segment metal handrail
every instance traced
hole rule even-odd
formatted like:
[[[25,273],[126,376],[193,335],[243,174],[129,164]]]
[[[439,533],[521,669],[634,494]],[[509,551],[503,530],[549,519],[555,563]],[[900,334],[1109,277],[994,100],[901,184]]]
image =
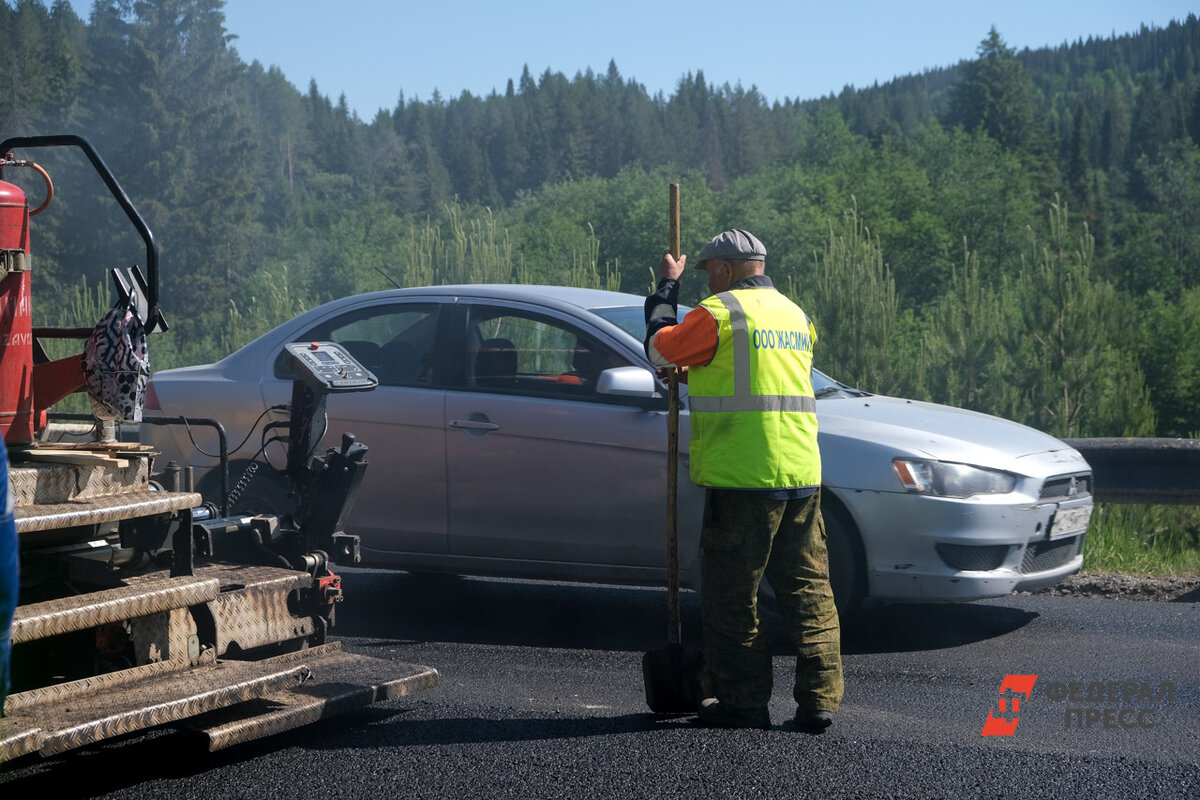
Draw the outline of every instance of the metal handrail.
[[[1081,453],[1093,470],[1093,496],[1097,503],[1164,505],[1200,505],[1200,440],[1172,438],[1070,438],[1061,440]]]
[[[216,419],[210,418],[143,416],[140,424],[163,425],[192,425],[215,428],[218,438],[220,490],[220,511],[223,516],[229,516],[228,497],[229,489],[229,460],[227,435],[222,423]],[[51,420],[90,422],[95,423],[97,418],[90,414],[53,412],[48,415]]]
[[[106,164],[88,140],[76,135],[64,134],[58,135],[22,136],[9,138],[0,143],[0,156],[13,150],[37,148],[71,146],[80,148],[142,239],[146,247],[147,270],[147,299],[149,304],[146,326],[147,332],[166,331],[167,326],[159,304],[158,251],[153,235],[142,216],[133,205],[128,196]]]

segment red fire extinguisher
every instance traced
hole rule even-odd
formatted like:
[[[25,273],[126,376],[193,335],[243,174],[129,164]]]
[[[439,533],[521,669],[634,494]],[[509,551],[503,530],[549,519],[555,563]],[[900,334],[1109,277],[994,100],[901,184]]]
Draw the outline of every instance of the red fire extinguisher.
[[[32,315],[31,311],[29,219],[48,205],[52,194],[52,185],[46,171],[31,162],[15,161],[9,153],[0,162],[0,167],[17,166],[33,166],[43,177],[48,188],[46,200],[31,213],[25,194],[18,186],[0,180],[0,431],[9,447],[28,445],[33,442],[37,420],[34,407]]]

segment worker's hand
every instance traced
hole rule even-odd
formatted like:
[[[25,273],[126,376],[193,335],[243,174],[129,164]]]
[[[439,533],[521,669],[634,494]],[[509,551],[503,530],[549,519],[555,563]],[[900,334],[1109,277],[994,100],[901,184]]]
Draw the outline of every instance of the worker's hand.
[[[659,280],[667,278],[678,280],[683,273],[686,263],[686,255],[682,255],[678,261],[677,261],[668,250],[663,256],[658,267]]]
[[[687,365],[682,367],[675,367],[679,374],[679,379],[680,383],[687,383],[688,373],[688,369]],[[665,380],[667,377],[669,368],[660,368],[656,370],[658,377]]]

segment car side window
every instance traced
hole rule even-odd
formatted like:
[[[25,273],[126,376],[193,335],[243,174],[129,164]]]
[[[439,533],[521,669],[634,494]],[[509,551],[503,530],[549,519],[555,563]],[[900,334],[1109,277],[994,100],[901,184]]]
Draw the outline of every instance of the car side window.
[[[342,345],[385,386],[427,386],[433,383],[434,353],[437,331],[438,305],[433,303],[401,303],[358,309],[318,325],[298,337],[294,341],[332,341]]]
[[[600,398],[595,392],[596,379],[603,370],[630,363],[588,335],[559,320],[517,310],[477,307],[470,311],[467,344],[467,386],[478,390],[593,400]]]

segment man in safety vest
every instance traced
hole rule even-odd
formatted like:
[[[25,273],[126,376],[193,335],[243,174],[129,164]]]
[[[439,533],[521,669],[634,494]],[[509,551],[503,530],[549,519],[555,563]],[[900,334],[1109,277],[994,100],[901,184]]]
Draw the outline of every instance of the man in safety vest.
[[[788,633],[798,651],[793,695],[796,702],[795,723],[801,730],[818,734],[828,727],[844,696],[839,623],[829,578],[825,531],[820,509],[821,468],[811,373],[815,328],[802,310],[774,288],[765,271],[765,247],[746,230],[731,229],[716,236],[701,249],[696,267],[707,272],[710,295],[680,323],[677,318],[679,284],[687,259],[662,256],[657,291],[646,300],[647,353],[654,365],[687,368],[691,479],[707,489],[701,543],[703,553],[701,602],[704,649],[716,693],[699,707],[700,722],[718,727],[770,728],[768,704],[772,689],[771,650],[757,614],[758,587],[765,574],[776,594]]]

